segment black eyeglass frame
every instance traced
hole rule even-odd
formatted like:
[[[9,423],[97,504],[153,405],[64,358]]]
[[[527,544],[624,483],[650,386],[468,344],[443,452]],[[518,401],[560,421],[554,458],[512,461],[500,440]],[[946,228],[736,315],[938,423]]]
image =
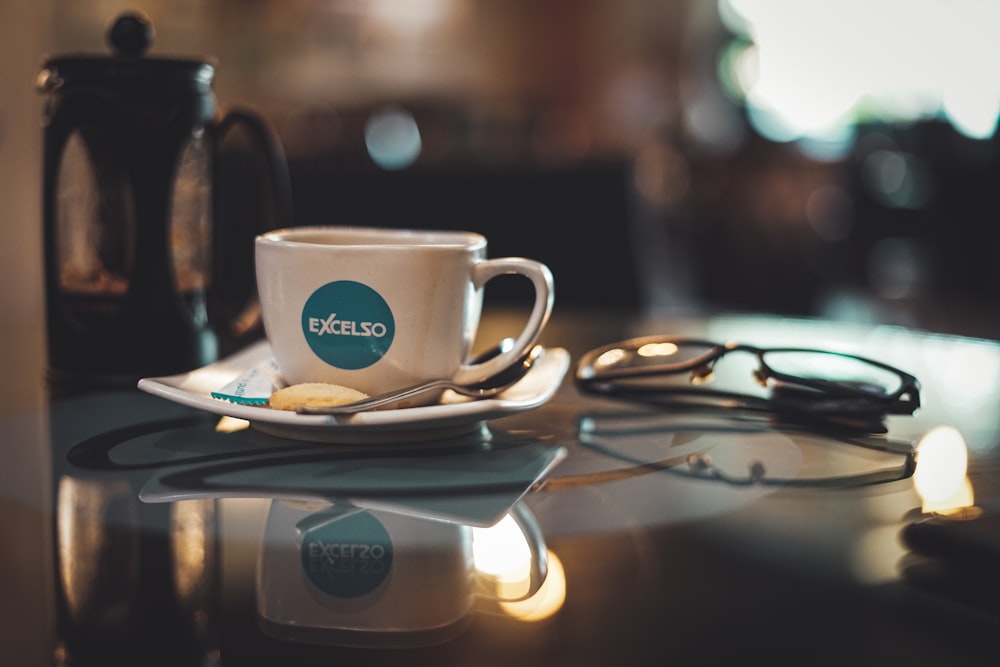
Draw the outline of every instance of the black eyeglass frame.
[[[811,389],[822,393],[824,397],[858,400],[867,402],[891,414],[911,415],[920,407],[919,382],[914,375],[879,361],[853,354],[828,350],[794,347],[780,347],[768,348],[733,342],[724,344],[693,338],[651,335],[626,339],[596,348],[584,354],[576,366],[575,381],[581,388],[599,393],[612,393],[616,381],[692,372],[692,379],[709,377],[716,361],[732,352],[746,352],[756,355],[759,366],[752,376],[762,386],[767,386],[767,380],[774,380],[784,384]],[[900,381],[899,389],[879,396],[859,386],[833,380],[797,376],[777,371],[766,362],[765,357],[769,353],[799,353],[828,355],[857,361],[896,375]],[[683,362],[648,364],[598,370],[594,364],[603,354],[618,349],[638,350],[645,345],[663,343],[707,347],[704,353]]]

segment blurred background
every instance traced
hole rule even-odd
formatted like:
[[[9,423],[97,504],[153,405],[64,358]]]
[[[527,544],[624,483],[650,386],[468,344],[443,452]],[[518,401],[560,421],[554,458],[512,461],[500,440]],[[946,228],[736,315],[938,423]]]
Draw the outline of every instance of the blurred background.
[[[297,224],[361,224],[472,229],[490,237],[490,255],[528,255],[549,263],[556,275],[558,312],[596,305],[620,315],[661,319],[731,310],[906,325],[937,331],[1000,339],[999,215],[1000,3],[971,0],[413,0],[20,0],[0,3],[0,230],[0,326],[5,330],[3,364],[36,364],[43,355],[41,245],[41,103],[33,85],[45,54],[105,53],[108,22],[128,8],[149,14],[157,31],[149,57],[213,57],[218,60],[215,89],[222,107],[251,106],[273,122],[289,158]]]

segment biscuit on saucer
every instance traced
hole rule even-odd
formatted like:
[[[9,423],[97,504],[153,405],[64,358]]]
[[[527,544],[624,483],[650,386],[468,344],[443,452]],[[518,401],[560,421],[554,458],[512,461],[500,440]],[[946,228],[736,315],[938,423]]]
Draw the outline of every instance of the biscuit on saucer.
[[[268,400],[271,408],[282,410],[295,411],[303,407],[330,407],[350,403],[367,398],[367,394],[341,385],[325,383],[302,383],[289,386],[273,392]]]

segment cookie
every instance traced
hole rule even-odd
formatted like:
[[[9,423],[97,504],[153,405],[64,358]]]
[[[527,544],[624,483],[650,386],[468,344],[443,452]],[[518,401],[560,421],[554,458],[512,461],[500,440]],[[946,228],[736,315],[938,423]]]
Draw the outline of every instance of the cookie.
[[[351,403],[369,397],[365,393],[341,385],[325,383],[303,383],[289,386],[272,393],[269,400],[270,407],[281,410],[295,411],[302,407],[327,407]]]

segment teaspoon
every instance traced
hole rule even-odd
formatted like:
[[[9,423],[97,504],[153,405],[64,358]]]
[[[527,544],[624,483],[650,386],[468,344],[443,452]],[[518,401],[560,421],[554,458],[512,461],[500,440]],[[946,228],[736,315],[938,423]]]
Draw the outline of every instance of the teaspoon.
[[[532,348],[519,360],[493,376],[468,384],[461,384],[445,379],[429,381],[378,395],[350,403],[333,406],[304,406],[297,409],[297,414],[310,415],[347,415],[383,407],[431,393],[450,390],[461,395],[481,399],[493,397],[501,393],[521,380],[544,353],[544,347],[537,345]]]

